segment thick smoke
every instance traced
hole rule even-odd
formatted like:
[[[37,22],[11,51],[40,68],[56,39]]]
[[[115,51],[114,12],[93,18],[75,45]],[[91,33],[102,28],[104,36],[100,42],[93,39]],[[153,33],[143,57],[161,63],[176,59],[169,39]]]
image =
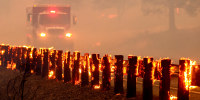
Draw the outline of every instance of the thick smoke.
[[[20,45],[26,44],[26,7],[31,6],[34,4],[44,4],[44,1],[53,4],[66,4],[71,5],[72,11],[72,16],[77,16],[78,20],[77,24],[72,26],[71,30],[73,34],[73,38],[75,45],[75,49],[80,51],[83,53],[87,52],[92,53],[99,53],[102,55],[107,53],[112,54],[121,54],[125,55],[125,59],[127,59],[127,55],[131,54],[143,56],[152,56],[157,58],[162,57],[169,57],[177,60],[181,57],[188,57],[196,60],[200,62],[198,57],[200,56],[198,44],[200,42],[198,38],[199,37],[200,27],[199,23],[200,19],[199,10],[200,0],[1,0],[0,3],[1,8],[0,11],[0,22],[1,37],[0,39],[1,43],[13,44]],[[174,16],[175,30],[169,30],[169,7],[173,6]]]

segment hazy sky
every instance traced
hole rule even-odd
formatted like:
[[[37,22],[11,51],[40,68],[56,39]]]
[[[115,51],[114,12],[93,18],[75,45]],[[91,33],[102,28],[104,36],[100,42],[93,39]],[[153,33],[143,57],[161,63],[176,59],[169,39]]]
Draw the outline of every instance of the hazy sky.
[[[87,52],[91,53],[110,54],[121,54],[125,55],[125,59],[130,54],[142,56],[152,56],[157,58],[164,57],[169,57],[176,60],[181,57],[189,57],[196,60],[200,62],[199,58],[200,54],[200,49],[199,45],[200,41],[198,38],[200,35],[200,15],[190,15],[182,8],[174,8],[175,17],[176,31],[169,31],[169,12],[167,7],[161,5],[161,10],[156,11],[148,14],[143,10],[146,9],[152,8],[156,5],[149,4],[148,6],[143,3],[142,0],[126,0],[122,1],[118,0],[119,3],[108,0],[110,2],[104,3],[107,0],[98,0],[103,2],[98,3],[94,2],[96,0],[74,0],[77,2],[70,2],[70,5],[72,5],[72,15],[77,16],[78,20],[77,25],[72,27],[71,30],[73,33],[73,37],[75,45],[75,49],[80,51],[83,53]],[[0,42],[2,43],[20,45],[26,44],[26,7],[33,5],[33,0],[0,0],[0,27],[1,33]]]

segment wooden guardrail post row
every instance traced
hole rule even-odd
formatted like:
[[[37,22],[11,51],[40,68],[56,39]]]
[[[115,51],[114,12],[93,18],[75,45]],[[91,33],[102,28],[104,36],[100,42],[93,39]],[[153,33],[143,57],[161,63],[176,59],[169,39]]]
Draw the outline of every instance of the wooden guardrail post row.
[[[159,93],[159,100],[170,100],[170,74],[171,60],[169,59],[163,59],[165,60],[161,60],[162,74],[160,82],[160,85],[159,90],[160,88]]]
[[[115,72],[114,85],[114,93],[117,94],[123,94],[124,93],[123,86],[123,55],[115,55],[116,63],[115,62],[116,68]]]
[[[137,70],[137,61],[138,63],[137,58],[138,60],[137,56],[128,56],[129,65],[127,67],[128,72],[127,81],[127,95],[125,95],[129,98],[134,97],[136,97],[136,84]]]

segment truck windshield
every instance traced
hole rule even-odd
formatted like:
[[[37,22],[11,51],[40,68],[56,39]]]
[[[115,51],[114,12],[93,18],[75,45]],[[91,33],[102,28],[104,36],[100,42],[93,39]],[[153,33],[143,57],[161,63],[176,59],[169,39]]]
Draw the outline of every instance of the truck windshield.
[[[69,14],[40,14],[39,20],[39,24],[44,25],[54,25],[52,26],[57,25],[66,25],[70,23],[70,21]]]

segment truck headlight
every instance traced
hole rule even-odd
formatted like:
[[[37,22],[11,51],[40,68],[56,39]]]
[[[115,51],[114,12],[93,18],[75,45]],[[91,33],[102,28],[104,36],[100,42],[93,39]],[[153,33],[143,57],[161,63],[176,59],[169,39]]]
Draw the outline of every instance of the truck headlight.
[[[73,35],[70,33],[66,33],[65,37],[66,36],[68,38],[69,38]]]
[[[42,32],[41,34],[40,32],[40,37],[46,37],[46,33]]]

